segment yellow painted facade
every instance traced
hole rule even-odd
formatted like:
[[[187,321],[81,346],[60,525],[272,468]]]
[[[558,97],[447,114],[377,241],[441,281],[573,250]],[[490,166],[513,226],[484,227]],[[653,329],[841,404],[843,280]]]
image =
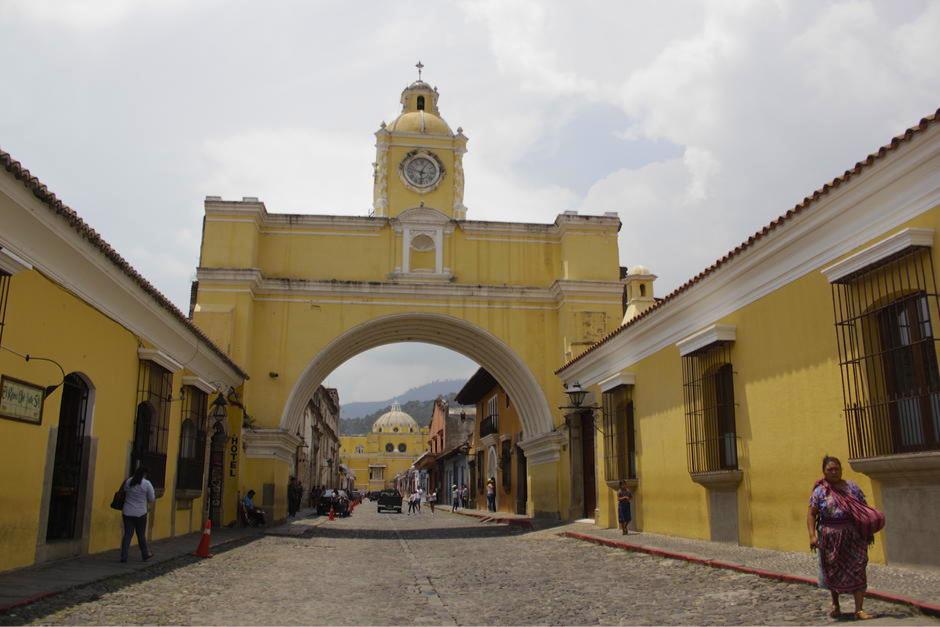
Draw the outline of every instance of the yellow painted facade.
[[[633,510],[634,526],[644,531],[684,537],[738,542],[743,545],[791,551],[808,551],[806,520],[808,499],[825,453],[842,458],[846,478],[856,481],[876,507],[887,511],[888,527],[877,538],[870,555],[874,561],[936,563],[936,555],[922,556],[908,552],[940,531],[931,508],[936,508],[938,453],[928,422],[920,450],[854,458],[849,442],[856,432],[846,419],[833,287],[838,268],[859,266],[858,272],[878,272],[898,256],[932,248],[932,273],[940,273],[940,238],[940,133],[932,127],[827,194],[808,201],[802,212],[742,246],[739,252],[624,327],[557,372],[565,383],[580,382],[599,403],[604,393],[625,384],[633,397],[636,468]],[[687,448],[690,375],[683,372],[683,347],[704,350],[711,346],[727,346],[732,370],[738,472],[717,470],[710,476],[692,474]],[[596,433],[597,525],[617,527],[614,481],[624,476],[605,477],[605,436]],[[920,289],[934,294],[929,263],[918,288],[902,287],[902,280],[885,281],[883,304]],[[940,322],[935,296],[928,299],[933,330]],[[918,202],[909,204],[911,189],[917,189]]]
[[[143,287],[130,267],[108,254],[106,246],[83,222],[37,187],[38,181],[24,179],[13,161],[0,175],[0,317],[0,364],[5,400],[0,409],[0,452],[5,470],[0,480],[0,571],[40,562],[115,548],[121,543],[121,513],[110,508],[113,494],[132,470],[135,421],[140,395],[139,373],[143,363],[169,364],[169,400],[165,432],[165,483],[148,517],[148,535],[155,540],[201,529],[206,505],[203,490],[185,493],[177,490],[181,436],[184,393],[207,400],[213,389],[240,390],[244,375],[161,297]],[[38,420],[18,414],[5,404],[30,389],[42,411]],[[67,389],[76,402],[63,404]],[[200,487],[206,485],[203,471],[196,478]],[[228,521],[234,519],[234,496]]]
[[[246,434],[246,465],[241,485],[273,485],[275,517],[282,517],[285,500],[282,486],[297,443],[294,434],[304,402],[329,373],[354,355],[379,345],[402,341],[425,341],[455,350],[487,367],[517,402],[525,443],[531,454],[529,512],[559,516],[567,509],[566,463],[560,454],[561,392],[552,370],[618,325],[622,315],[617,239],[620,223],[617,215],[583,216],[570,211],[548,225],[469,221],[463,203],[463,157],[468,141],[460,128],[455,134],[439,115],[437,92],[420,80],[403,90],[401,116],[377,130],[373,210],[370,216],[292,215],[269,213],[264,204],[253,197],[231,202],[208,196],[206,203],[194,321],[253,376],[245,385],[244,400],[257,428]],[[369,477],[350,459],[360,484]]]
[[[418,457],[424,452],[427,441],[427,428],[422,428],[418,433],[388,434],[371,433],[366,435],[349,435],[340,437],[340,461],[355,472],[355,489],[363,491],[374,491],[393,486],[395,477],[407,471]],[[401,445],[405,446],[405,452],[398,451]],[[391,451],[386,450],[389,445],[394,449]]]

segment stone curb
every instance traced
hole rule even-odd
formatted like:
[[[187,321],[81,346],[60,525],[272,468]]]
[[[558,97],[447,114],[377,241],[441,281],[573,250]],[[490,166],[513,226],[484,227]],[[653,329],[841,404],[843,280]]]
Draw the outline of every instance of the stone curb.
[[[493,516],[465,511],[456,511],[446,510],[448,513],[461,515],[478,519],[484,522],[500,524],[506,524],[512,526],[516,526],[528,529],[534,529],[531,519],[525,518],[503,517],[497,515]]]
[[[643,553],[665,558],[682,560],[715,568],[725,569],[789,583],[796,583],[818,587],[818,581],[811,578],[750,567],[733,563],[699,557],[687,554],[633,544],[626,542],[604,538],[576,532],[567,531],[557,534],[561,536],[628,551]],[[911,598],[880,591],[869,589],[866,593],[867,597],[914,607],[926,615],[940,616],[940,606]]]
[[[41,593],[27,598],[0,606],[0,614],[4,614],[14,609],[27,606],[72,590],[118,577],[145,571],[159,564],[188,555],[192,555],[192,551],[168,556],[164,559],[152,562],[145,567],[125,572],[112,574],[96,579],[69,586],[59,589]],[[236,543],[259,534],[250,534],[225,540],[210,545],[210,549],[216,549],[224,547],[230,544]]]

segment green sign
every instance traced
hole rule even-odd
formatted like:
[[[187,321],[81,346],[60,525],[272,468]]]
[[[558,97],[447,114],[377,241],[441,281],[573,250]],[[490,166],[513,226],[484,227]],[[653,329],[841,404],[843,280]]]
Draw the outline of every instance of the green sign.
[[[0,379],[0,417],[41,425],[44,395],[44,388],[19,380],[3,376]]]

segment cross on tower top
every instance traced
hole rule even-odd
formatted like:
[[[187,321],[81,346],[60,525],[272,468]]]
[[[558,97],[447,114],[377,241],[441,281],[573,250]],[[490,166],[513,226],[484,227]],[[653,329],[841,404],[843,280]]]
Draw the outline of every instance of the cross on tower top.
[[[417,64],[415,66],[418,70],[418,78],[419,82],[421,80],[421,76],[422,70],[424,66],[421,62],[420,59]]]

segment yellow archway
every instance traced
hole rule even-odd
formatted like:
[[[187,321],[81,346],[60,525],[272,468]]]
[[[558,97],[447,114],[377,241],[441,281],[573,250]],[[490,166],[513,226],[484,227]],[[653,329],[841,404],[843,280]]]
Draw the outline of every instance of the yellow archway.
[[[493,334],[464,320],[448,315],[412,312],[385,316],[360,324],[334,339],[314,358],[296,381],[286,403],[280,422],[280,427],[292,433],[301,420],[304,408],[316,389],[331,372],[353,356],[379,346],[401,342],[424,342],[453,350],[475,361],[490,372],[511,397],[518,408],[523,425],[523,432],[526,439],[550,432],[553,426],[552,415],[548,402],[537,381],[527,366],[511,348]]]

